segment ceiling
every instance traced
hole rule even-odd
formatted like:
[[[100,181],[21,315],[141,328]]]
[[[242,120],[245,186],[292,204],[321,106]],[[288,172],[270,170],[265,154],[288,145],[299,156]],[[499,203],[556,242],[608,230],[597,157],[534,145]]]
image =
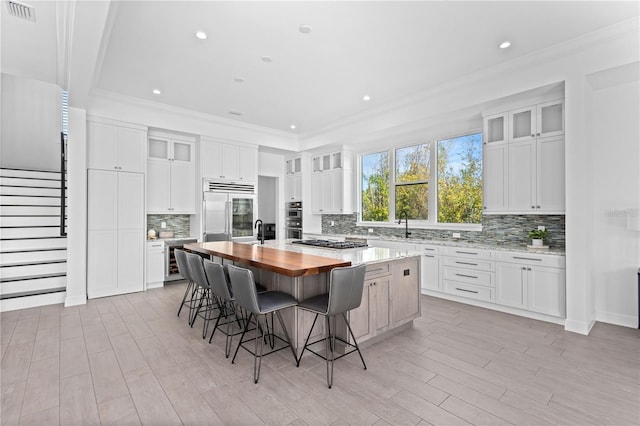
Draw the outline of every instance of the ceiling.
[[[284,131],[302,134],[317,131],[335,122],[435,87],[449,81],[558,44],[610,25],[639,16],[639,2],[597,1],[571,2],[545,1],[523,2],[412,1],[296,2],[112,1],[99,50],[92,89],[170,105]],[[27,2],[36,6],[37,23],[20,21],[6,13],[6,6],[2,4],[2,71],[55,82],[56,60],[60,61],[56,42],[56,8],[49,2]],[[209,37],[205,40],[196,39],[195,31],[205,31]],[[498,45],[506,39],[512,42],[510,49],[499,49]],[[311,25],[312,31],[305,34],[298,29],[302,24]],[[77,4],[85,8],[97,7],[90,3]],[[262,56],[271,56],[272,62],[263,62]],[[161,95],[152,94],[152,89],[160,89]]]

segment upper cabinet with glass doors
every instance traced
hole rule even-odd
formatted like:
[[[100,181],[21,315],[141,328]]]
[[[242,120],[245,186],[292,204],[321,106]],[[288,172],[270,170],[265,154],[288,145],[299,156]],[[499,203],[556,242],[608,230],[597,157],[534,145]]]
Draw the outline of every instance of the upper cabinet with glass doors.
[[[514,110],[509,112],[509,138],[510,142],[530,141],[536,138],[556,136],[564,134],[564,104],[563,100],[556,100]]]

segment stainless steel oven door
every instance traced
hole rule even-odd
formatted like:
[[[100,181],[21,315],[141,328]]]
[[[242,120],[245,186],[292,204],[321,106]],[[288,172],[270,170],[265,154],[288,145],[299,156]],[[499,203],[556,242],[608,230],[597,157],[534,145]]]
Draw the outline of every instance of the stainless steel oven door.
[[[289,239],[302,239],[302,229],[291,228],[287,228],[286,231],[286,238]]]

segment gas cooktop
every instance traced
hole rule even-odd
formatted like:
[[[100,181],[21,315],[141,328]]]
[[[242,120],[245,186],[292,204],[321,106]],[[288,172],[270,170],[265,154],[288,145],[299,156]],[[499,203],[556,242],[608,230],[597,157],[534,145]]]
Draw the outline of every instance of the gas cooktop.
[[[298,244],[311,246],[323,248],[340,249],[363,248],[368,246],[365,242],[343,241],[337,241],[323,240],[317,239],[315,240],[297,240],[290,242],[293,244]]]

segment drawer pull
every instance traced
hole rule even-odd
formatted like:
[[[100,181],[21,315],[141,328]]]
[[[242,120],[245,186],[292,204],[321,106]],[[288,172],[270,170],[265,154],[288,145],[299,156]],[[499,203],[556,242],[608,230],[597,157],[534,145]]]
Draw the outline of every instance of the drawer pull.
[[[538,258],[523,257],[517,256],[513,256],[514,259],[525,260],[542,261],[542,259]]]
[[[457,264],[467,265],[478,266],[478,264],[477,263],[465,262],[459,261],[454,262]]]
[[[456,286],[456,290],[462,291],[465,292],[473,293],[477,294],[478,292],[479,291],[467,290],[469,289],[457,288]]]
[[[425,251],[429,250],[427,251],[433,251],[437,249],[434,248],[424,248]]]
[[[472,252],[460,251],[456,251],[456,253],[461,254],[478,255],[478,253],[476,252]]]
[[[473,276],[469,275],[461,274],[456,273],[455,275],[457,276],[469,278],[475,279],[479,279],[478,278],[477,276]]]
[[[423,255],[424,257],[435,258],[435,255],[431,255],[425,254]]]

